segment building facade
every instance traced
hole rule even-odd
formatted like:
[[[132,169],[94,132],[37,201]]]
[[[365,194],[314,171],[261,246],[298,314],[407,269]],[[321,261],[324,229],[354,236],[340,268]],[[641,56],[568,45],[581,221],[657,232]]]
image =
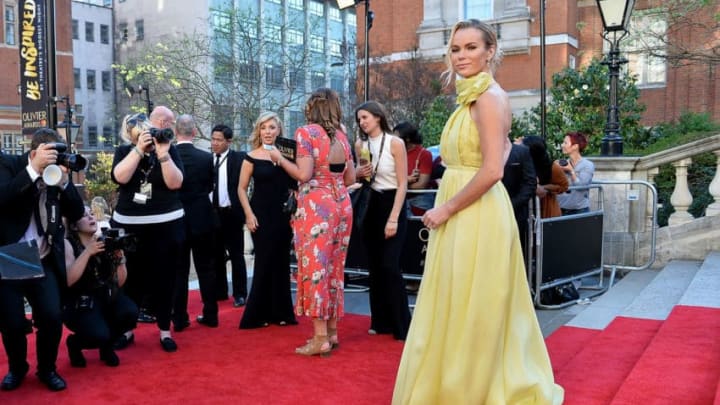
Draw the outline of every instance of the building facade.
[[[408,59],[415,50],[429,63],[437,65],[439,73],[453,24],[461,19],[476,18],[492,24],[496,29],[505,57],[496,77],[511,96],[513,111],[518,113],[539,103],[541,78],[539,1],[515,0],[395,0],[391,2],[372,1],[370,6],[376,17],[369,38],[372,71],[372,63],[397,63]],[[720,121],[720,73],[713,63],[684,66],[671,64],[663,59],[642,53],[639,43],[648,40],[647,30],[664,29],[667,22],[646,10],[662,7],[663,1],[638,1],[633,12],[629,37],[620,44],[621,53],[630,61],[626,68],[637,76],[641,102],[647,106],[642,122],[648,125],[675,119],[686,111],[708,113],[715,121]],[[601,36],[603,28],[596,2],[592,0],[554,0],[546,2],[545,23],[546,84],[550,87],[552,75],[567,67],[577,68],[588,63],[594,58],[601,59],[608,48]],[[358,32],[364,32],[364,20],[358,18]],[[357,14],[364,15],[364,4],[359,4]],[[688,35],[687,42],[704,40]],[[358,35],[359,48],[363,47],[364,37]],[[715,0],[715,15],[720,10]],[[708,46],[718,48],[711,41]],[[708,22],[711,27],[713,22],[711,17]]]
[[[0,72],[3,78],[0,82],[0,136],[2,137],[0,145],[4,153],[19,154],[29,149],[27,139],[22,134],[21,111],[21,99],[19,94],[20,78],[20,59],[21,29],[20,10],[21,2],[17,0],[0,0],[0,7],[3,17],[0,21]],[[56,72],[56,93],[49,96],[73,95],[73,61],[71,31],[71,0],[55,0],[55,10]],[[62,120],[65,107],[61,102],[57,107],[58,120]]]

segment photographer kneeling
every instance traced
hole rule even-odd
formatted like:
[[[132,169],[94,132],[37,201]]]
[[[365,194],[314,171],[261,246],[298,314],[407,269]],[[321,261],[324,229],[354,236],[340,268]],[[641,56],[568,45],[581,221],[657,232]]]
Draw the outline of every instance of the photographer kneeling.
[[[101,237],[96,236],[97,222],[87,207],[84,216],[76,222],[69,225],[68,237],[65,242],[65,258],[67,269],[68,292],[64,303],[63,318],[66,325],[74,334],[69,335],[66,342],[72,367],[86,367],[86,362],[81,349],[99,348],[100,359],[108,366],[114,367],[119,365],[119,359],[113,349],[113,344],[123,332],[135,328],[138,310],[132,300],[123,294],[120,288],[128,277],[123,249],[129,246],[129,237],[120,235],[115,229],[106,230]]]

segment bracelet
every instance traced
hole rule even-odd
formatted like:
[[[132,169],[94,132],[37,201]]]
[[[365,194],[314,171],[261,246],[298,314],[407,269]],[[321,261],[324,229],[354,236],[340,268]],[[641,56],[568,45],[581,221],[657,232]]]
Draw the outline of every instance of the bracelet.
[[[144,153],[136,146],[134,146],[133,149],[139,156],[141,158],[145,157],[144,156]]]
[[[158,158],[158,160],[160,163],[164,163],[170,160],[170,159],[169,155],[165,155],[165,156]]]

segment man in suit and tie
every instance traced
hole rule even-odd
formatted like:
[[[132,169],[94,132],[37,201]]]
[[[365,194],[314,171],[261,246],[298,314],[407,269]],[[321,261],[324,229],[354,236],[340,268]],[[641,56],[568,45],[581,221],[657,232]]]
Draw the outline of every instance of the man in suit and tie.
[[[180,256],[180,268],[176,280],[173,314],[174,331],[179,332],[191,325],[187,311],[188,295],[188,285],[191,251],[198,279],[203,308],[202,315],[197,316],[197,322],[210,327],[218,327],[218,307],[217,302],[215,269],[213,265],[215,222],[212,204],[207,195],[213,191],[213,159],[211,153],[195,148],[193,141],[197,131],[194,119],[189,115],[181,115],[176,121],[177,149],[185,169],[185,173],[180,195],[185,212],[186,240],[181,249]]]
[[[239,201],[238,187],[241,164],[245,156],[245,152],[238,152],[230,149],[232,142],[233,132],[230,127],[221,124],[215,126],[211,132],[211,147],[213,154],[213,164],[216,174],[213,191],[209,195],[219,218],[220,225],[217,233],[215,262],[218,299],[227,299],[228,291],[226,271],[225,249],[228,252],[232,268],[232,294],[235,307],[244,306],[247,295],[247,274],[244,256],[244,232],[245,216]]]
[[[34,133],[31,145],[31,151],[21,156],[0,155],[0,240],[0,246],[35,240],[38,246],[45,276],[41,278],[18,280],[0,279],[0,330],[5,351],[8,359],[9,371],[0,384],[1,390],[13,390],[19,387],[28,371],[26,329],[27,324],[23,297],[27,298],[32,308],[34,323],[36,328],[37,376],[50,390],[57,391],[66,389],[66,383],[56,371],[56,361],[62,333],[61,304],[61,292],[67,285],[64,250],[64,228],[60,217],[66,217],[69,222],[77,222],[84,214],[84,206],[81,197],[69,178],[64,167],[61,181],[55,185],[44,183],[42,176],[45,168],[57,163],[58,153],[51,144],[63,141],[53,129],[41,128]]]
[[[533,163],[528,148],[521,144],[512,143],[512,148],[504,169],[504,173],[502,181],[507,190],[511,200],[519,232],[520,239],[524,257],[527,259],[528,222],[529,208],[529,201],[535,194],[537,178]]]

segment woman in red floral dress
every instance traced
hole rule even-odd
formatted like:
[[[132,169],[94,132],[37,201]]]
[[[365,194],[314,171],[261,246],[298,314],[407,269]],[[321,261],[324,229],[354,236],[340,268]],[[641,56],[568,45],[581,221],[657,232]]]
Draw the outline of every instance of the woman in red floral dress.
[[[294,244],[298,265],[296,315],[313,317],[314,337],[296,349],[296,353],[304,355],[329,354],[330,350],[338,345],[337,330],[337,320],[344,315],[344,267],[352,226],[352,207],[346,186],[354,183],[355,175],[350,146],[341,123],[342,116],[338,95],[332,89],[322,88],[313,92],[306,105],[305,114],[308,124],[296,130],[297,154],[295,163],[283,158],[277,149],[270,151],[271,159],[299,182],[298,195],[298,207],[292,221],[295,235]]]

